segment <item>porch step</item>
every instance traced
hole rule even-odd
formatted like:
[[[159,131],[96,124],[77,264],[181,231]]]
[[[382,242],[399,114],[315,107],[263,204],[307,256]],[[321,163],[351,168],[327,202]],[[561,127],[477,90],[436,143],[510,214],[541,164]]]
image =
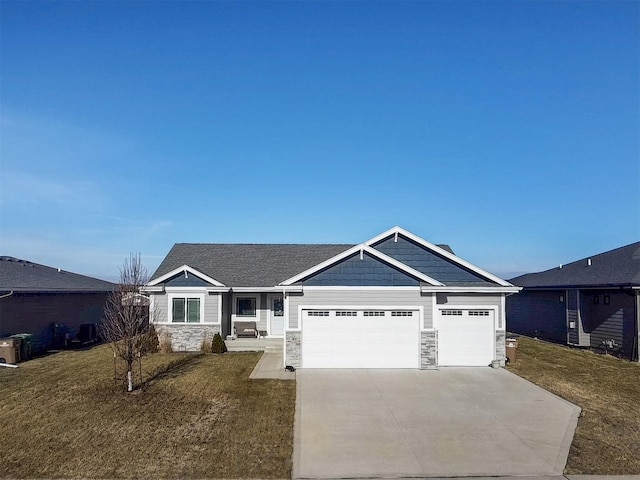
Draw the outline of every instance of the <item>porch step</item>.
[[[234,352],[249,351],[283,352],[284,340],[281,338],[237,338],[233,340],[225,340],[228,351]]]

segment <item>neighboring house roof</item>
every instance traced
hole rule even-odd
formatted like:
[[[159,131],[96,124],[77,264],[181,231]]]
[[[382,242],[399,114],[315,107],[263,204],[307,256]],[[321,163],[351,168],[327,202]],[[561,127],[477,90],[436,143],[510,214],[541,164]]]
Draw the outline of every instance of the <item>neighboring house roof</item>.
[[[545,271],[518,276],[509,281],[515,285],[527,288],[577,287],[616,286],[640,286],[640,241],[632,244],[589,257]]]
[[[115,286],[113,283],[27,261],[8,256],[0,256],[0,291],[24,291],[35,292],[42,291],[79,292],[111,292]]]

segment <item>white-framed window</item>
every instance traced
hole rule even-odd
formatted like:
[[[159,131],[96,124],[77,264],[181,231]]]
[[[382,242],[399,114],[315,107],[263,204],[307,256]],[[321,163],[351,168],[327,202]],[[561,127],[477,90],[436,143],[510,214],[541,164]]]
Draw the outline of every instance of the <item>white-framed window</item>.
[[[468,312],[469,316],[489,316],[490,314],[490,312],[489,311],[481,310],[471,310]]]
[[[171,323],[199,323],[204,322],[204,295],[184,293],[186,294],[173,294],[168,297],[169,305],[169,310],[168,321]]]
[[[236,297],[236,316],[241,317],[256,317],[256,297]]]
[[[413,316],[413,311],[392,311],[391,314],[391,316]]]
[[[385,316],[385,312],[383,311],[364,311],[363,314],[365,317],[370,316]]]
[[[336,311],[336,316],[357,316],[357,312],[355,311]]]
[[[462,310],[442,310],[441,312],[443,316],[461,316],[462,314]]]
[[[308,311],[307,314],[308,316],[319,317],[329,316],[329,311]]]

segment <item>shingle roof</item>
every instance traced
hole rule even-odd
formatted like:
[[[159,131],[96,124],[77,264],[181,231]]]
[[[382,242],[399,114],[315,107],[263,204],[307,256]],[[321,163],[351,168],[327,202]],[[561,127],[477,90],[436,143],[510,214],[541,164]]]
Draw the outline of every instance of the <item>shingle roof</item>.
[[[0,291],[31,291],[92,292],[107,292],[112,291],[114,287],[113,283],[74,273],[19,259],[7,256],[0,256]]]
[[[230,287],[271,287],[350,248],[354,245],[340,244],[202,244],[179,243],[174,245],[151,278],[157,278],[183,265],[187,265]]]
[[[519,276],[509,281],[515,285],[525,287],[556,287],[589,286],[640,286],[640,241],[632,244],[576,261],[565,265],[541,272]],[[591,265],[589,265],[588,259],[591,259]]]

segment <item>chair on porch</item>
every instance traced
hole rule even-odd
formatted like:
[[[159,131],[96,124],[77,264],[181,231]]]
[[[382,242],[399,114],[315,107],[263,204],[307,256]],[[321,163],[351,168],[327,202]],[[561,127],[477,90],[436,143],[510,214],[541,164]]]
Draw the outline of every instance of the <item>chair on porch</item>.
[[[235,321],[234,324],[234,333],[237,338],[244,337],[258,338],[258,333],[257,326],[255,321]]]

